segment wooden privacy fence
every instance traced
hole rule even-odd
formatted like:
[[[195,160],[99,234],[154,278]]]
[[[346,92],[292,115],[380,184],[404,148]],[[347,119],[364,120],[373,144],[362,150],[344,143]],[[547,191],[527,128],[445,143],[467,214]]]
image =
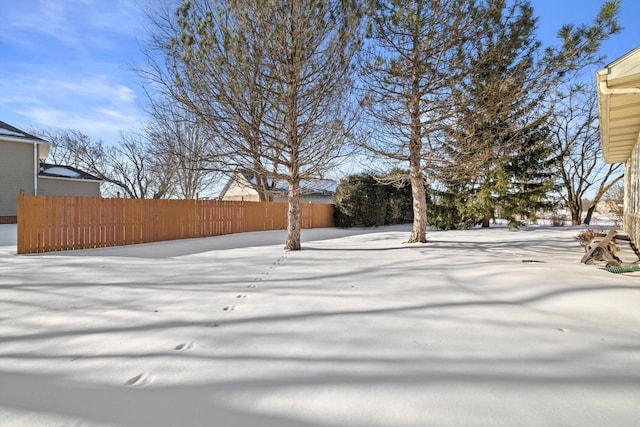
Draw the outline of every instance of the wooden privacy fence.
[[[17,249],[20,254],[126,245],[159,241],[213,236],[251,231],[281,230],[287,228],[288,203],[201,200],[106,199],[102,198],[32,196],[19,195],[18,200],[18,222]],[[302,203],[302,228],[334,227],[333,205]]]

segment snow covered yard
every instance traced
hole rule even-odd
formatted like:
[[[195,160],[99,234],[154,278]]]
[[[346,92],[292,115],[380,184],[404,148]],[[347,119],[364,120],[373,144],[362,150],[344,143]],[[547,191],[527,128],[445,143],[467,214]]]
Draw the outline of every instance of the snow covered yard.
[[[284,232],[267,232],[33,256],[17,256],[11,243],[0,246],[0,426],[475,426],[487,425],[522,426],[636,426],[640,415],[640,277],[607,273],[578,263],[583,253],[574,238],[578,228],[530,228],[515,232],[497,229],[429,233],[430,244],[407,245],[408,226],[370,230],[303,230],[303,251],[283,252]],[[526,263],[522,260],[543,260],[547,263]]]

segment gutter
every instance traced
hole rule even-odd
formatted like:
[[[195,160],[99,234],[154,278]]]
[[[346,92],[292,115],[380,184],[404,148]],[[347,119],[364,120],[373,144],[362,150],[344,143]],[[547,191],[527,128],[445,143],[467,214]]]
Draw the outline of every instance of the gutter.
[[[609,88],[606,81],[599,81],[599,90],[602,94],[607,95],[615,95],[640,94],[640,88]]]
[[[38,179],[55,179],[68,181],[85,182],[103,183],[104,181],[100,179],[77,178],[68,177],[56,176],[50,176],[38,174]]]

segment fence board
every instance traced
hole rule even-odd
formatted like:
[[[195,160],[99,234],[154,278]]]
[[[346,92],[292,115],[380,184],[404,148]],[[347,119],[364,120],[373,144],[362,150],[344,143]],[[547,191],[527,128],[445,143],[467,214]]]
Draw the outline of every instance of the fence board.
[[[288,207],[286,203],[203,200],[154,200],[35,196],[18,195],[18,254],[115,246],[178,239],[204,237],[251,231],[281,230],[287,228],[287,217]],[[301,204],[302,228],[334,227],[333,205],[319,204]]]

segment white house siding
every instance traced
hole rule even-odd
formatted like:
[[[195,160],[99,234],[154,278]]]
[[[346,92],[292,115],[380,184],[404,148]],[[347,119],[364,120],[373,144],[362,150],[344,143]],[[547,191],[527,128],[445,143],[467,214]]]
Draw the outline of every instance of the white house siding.
[[[230,183],[223,197],[223,200],[232,201],[259,201],[259,195],[257,191],[246,181],[242,175],[238,174]]]
[[[315,197],[311,196],[307,197],[303,196],[300,200],[305,203],[324,204],[333,204],[333,197]]]
[[[640,46],[631,51],[612,62],[596,73],[599,119],[602,150],[604,160],[609,163],[625,162],[625,189],[623,226],[636,245],[640,247],[640,148],[639,144],[640,124]]]
[[[60,178],[44,177],[38,177],[38,194],[42,196],[63,196],[86,197],[100,197],[100,181],[82,180],[76,180]]]
[[[640,143],[636,143],[631,155],[627,161],[625,167],[625,190],[624,213],[624,229],[636,244],[640,244]]]
[[[0,140],[0,217],[7,216],[15,216],[17,208],[17,196],[21,191],[26,195],[34,195],[34,170],[35,166],[34,157],[34,145],[30,143],[13,142]]]
[[[223,200],[228,201],[243,201],[258,202],[259,198],[258,194],[253,190],[247,190],[242,194],[231,194],[228,192],[224,195]],[[301,195],[300,200],[301,203],[326,204],[332,204],[333,201],[332,197],[309,196]],[[285,195],[274,195],[273,202],[280,202],[287,203],[289,198]]]
[[[222,200],[229,201],[247,201],[256,202],[260,201],[258,192],[243,174],[236,173],[229,181],[222,194]],[[333,204],[333,198],[332,194],[322,195],[322,191],[311,191],[312,194],[305,194],[304,188],[300,197],[300,203],[329,204]],[[285,184],[284,188],[280,187],[273,195],[272,202],[288,202],[288,198]]]
[[[311,196],[301,195],[300,200],[301,203],[324,204],[332,204],[333,202],[332,197]],[[288,196],[281,196],[275,195],[273,202],[288,202]]]

